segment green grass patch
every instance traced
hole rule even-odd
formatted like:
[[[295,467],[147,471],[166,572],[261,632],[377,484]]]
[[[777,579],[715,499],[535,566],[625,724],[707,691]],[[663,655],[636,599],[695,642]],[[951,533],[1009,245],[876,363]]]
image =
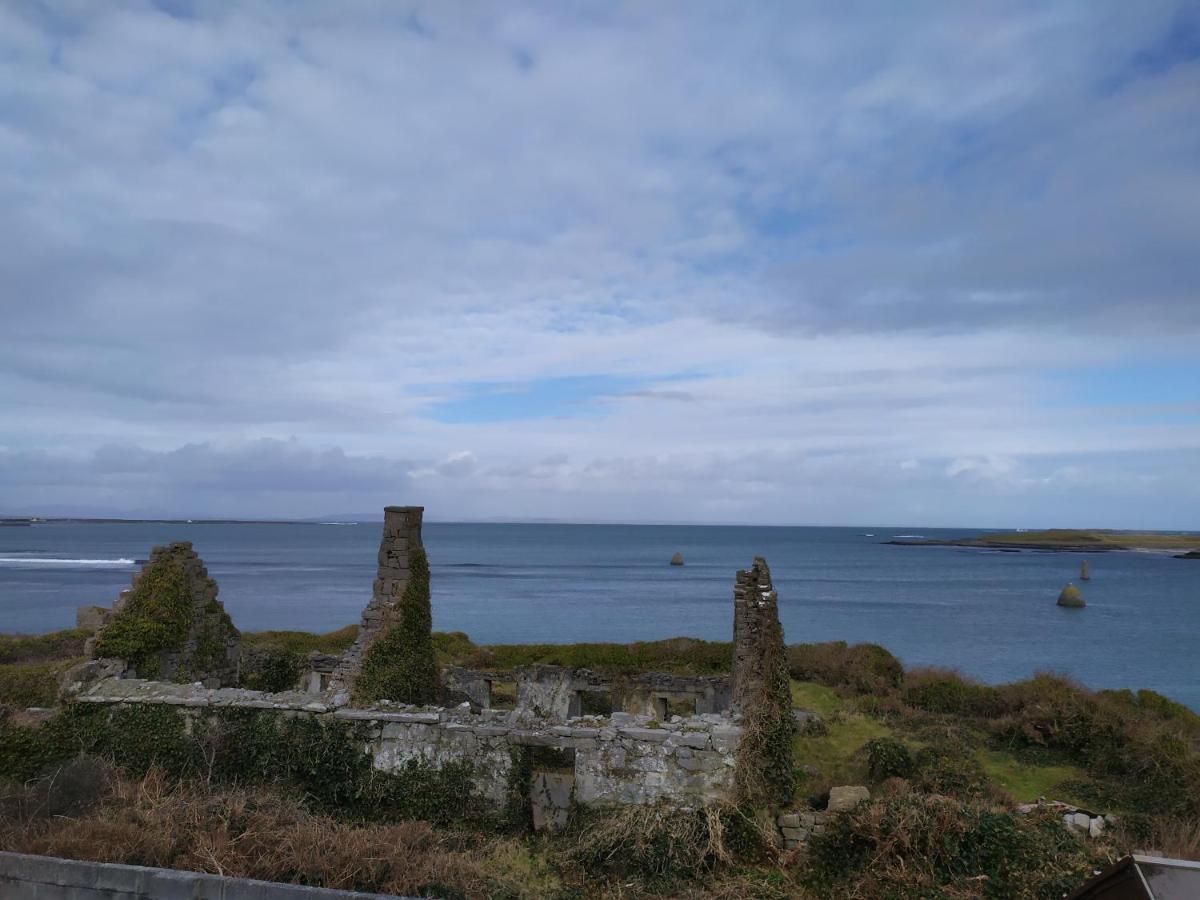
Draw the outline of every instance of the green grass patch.
[[[867,761],[864,753],[859,752],[867,742],[875,738],[895,736],[893,730],[880,721],[858,713],[843,712],[826,719],[827,734],[820,736],[801,736],[793,739],[793,759],[797,766],[811,765],[820,769],[820,779],[828,779],[834,784],[861,784],[867,781]]]
[[[652,671],[688,675],[724,675],[729,673],[731,665],[731,644],[727,642],[712,642],[691,638],[672,638],[659,641],[625,644],[605,643],[549,644],[512,644],[481,646],[460,655],[452,661],[466,667],[489,669],[509,669],[517,666],[544,664],[582,668],[613,675],[629,675]]]
[[[1086,806],[1081,799],[1070,795],[1070,791],[1059,787],[1062,783],[1082,778],[1084,774],[1080,768],[1067,764],[1052,764],[1040,765],[1021,760],[1008,752],[1000,750],[977,750],[976,755],[990,783],[1004,790],[1018,802],[1031,802],[1041,797]]]
[[[842,709],[845,701],[831,688],[814,682],[803,682],[792,680],[791,685],[791,694],[793,706],[799,708],[815,712],[823,718],[829,718]]]
[[[315,651],[332,654],[338,654],[348,649],[357,637],[359,625],[349,625],[335,631],[323,633],[281,630],[273,631],[242,632],[242,641],[245,646],[269,646],[278,647],[302,655]]]
[[[35,662],[76,658],[82,656],[84,643],[93,633],[86,629],[67,629],[40,635],[0,634],[0,664]]]

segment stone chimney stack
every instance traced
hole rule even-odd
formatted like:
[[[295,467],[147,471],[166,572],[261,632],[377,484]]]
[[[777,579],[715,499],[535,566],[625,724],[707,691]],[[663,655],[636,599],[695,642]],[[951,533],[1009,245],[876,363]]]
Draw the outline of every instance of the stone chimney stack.
[[[371,644],[397,621],[398,612],[397,605],[404,592],[409,579],[410,551],[423,547],[421,531],[424,507],[388,506],[384,511],[383,533],[378,554],[378,568],[372,598],[363,611],[359,634],[351,648],[344,654],[331,679],[331,685],[338,689],[351,688]]]
[[[750,569],[737,572],[734,590],[734,622],[732,676],[732,709],[735,714],[743,713],[756,697],[761,696],[769,674],[765,669],[765,642],[771,639],[772,625],[778,625],[778,601],[766,560],[756,556]]]

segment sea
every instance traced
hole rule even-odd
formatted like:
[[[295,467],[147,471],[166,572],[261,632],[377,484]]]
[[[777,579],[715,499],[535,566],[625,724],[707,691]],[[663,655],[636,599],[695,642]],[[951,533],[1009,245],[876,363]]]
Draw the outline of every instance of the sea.
[[[1093,688],[1150,688],[1200,711],[1200,564],[1155,552],[1067,553],[889,545],[891,538],[964,538],[982,533],[971,529],[425,523],[424,538],[431,565],[434,628],[465,632],[478,643],[549,643],[650,640],[682,635],[715,640],[731,639],[733,575],[759,555],[767,558],[774,578],[787,642],[843,641],[881,643],[909,666],[947,667],[992,684],[1026,678],[1041,670],[1066,674]],[[381,523],[268,524],[52,523],[0,528],[0,632],[40,633],[73,626],[77,605],[110,605],[155,545],[190,540],[219,584],[220,598],[241,630],[331,630],[355,622],[371,594]],[[1081,587],[1088,605],[1083,610],[1057,607],[1056,596],[1069,580]],[[1092,580],[1079,582],[1080,561],[1088,559]],[[677,551],[686,559],[682,568],[668,565]]]

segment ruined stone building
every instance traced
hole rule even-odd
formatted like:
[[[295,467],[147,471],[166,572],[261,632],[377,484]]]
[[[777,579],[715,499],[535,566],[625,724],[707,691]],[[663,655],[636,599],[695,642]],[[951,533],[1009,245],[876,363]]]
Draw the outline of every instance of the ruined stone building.
[[[738,573],[734,593],[734,649],[731,677],[687,677],[652,672],[622,677],[557,666],[532,666],[490,673],[449,666],[440,673],[442,705],[410,706],[384,699],[364,704],[353,703],[353,687],[371,648],[402,613],[398,605],[412,575],[413,552],[422,551],[421,507],[387,507],[378,558],[378,572],[355,644],[342,656],[312,655],[294,690],[272,693],[230,687],[237,662],[237,633],[216,601],[216,588],[188,544],[157,548],[133,588],[149,587],[146,572],[169,560],[170,577],[154,576],[171,590],[172,604],[185,597],[192,611],[178,646],[154,652],[158,665],[150,681],[143,666],[104,659],[72,674],[68,688],[78,702],[110,705],[169,704],[181,715],[198,719],[214,708],[235,707],[356,721],[369,728],[368,750],[377,769],[394,771],[417,759],[439,766],[452,762],[470,763],[479,796],[503,803],[516,773],[531,772],[535,820],[551,824],[562,821],[569,805],[665,803],[693,807],[732,797],[736,752],[742,731],[736,715],[762,677],[758,640],[778,621],[776,598],[765,561],[756,558],[750,570]],[[97,656],[123,644],[104,639],[131,599],[120,601],[95,642]],[[202,645],[222,650],[210,657],[215,667],[203,672],[193,669]]]

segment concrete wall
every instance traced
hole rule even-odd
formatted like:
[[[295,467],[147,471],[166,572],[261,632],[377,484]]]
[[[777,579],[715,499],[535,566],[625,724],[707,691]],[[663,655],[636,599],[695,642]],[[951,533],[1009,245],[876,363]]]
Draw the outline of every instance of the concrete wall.
[[[300,886],[165,869],[70,860],[49,857],[0,852],[0,896],[5,900],[380,900],[396,896]]]
[[[209,710],[227,707],[276,710],[362,722],[369,726],[368,749],[378,770],[395,771],[414,758],[442,765],[452,762],[472,763],[476,792],[497,803],[504,802],[515,755],[524,747],[545,747],[569,752],[573,757],[573,800],[584,805],[641,804],[659,802],[693,807],[729,796],[733,783],[734,751],[742,729],[721,715],[709,714],[663,722],[619,712],[607,717],[584,716],[558,724],[530,716],[527,712],[490,709],[474,712],[467,706],[452,708],[422,708],[385,704],[363,709],[344,706],[344,695],[312,695],[297,691],[273,694],[228,688],[216,689],[131,679],[109,678],[78,686],[78,702],[109,704],[164,704],[176,707],[182,716],[201,717]]]

